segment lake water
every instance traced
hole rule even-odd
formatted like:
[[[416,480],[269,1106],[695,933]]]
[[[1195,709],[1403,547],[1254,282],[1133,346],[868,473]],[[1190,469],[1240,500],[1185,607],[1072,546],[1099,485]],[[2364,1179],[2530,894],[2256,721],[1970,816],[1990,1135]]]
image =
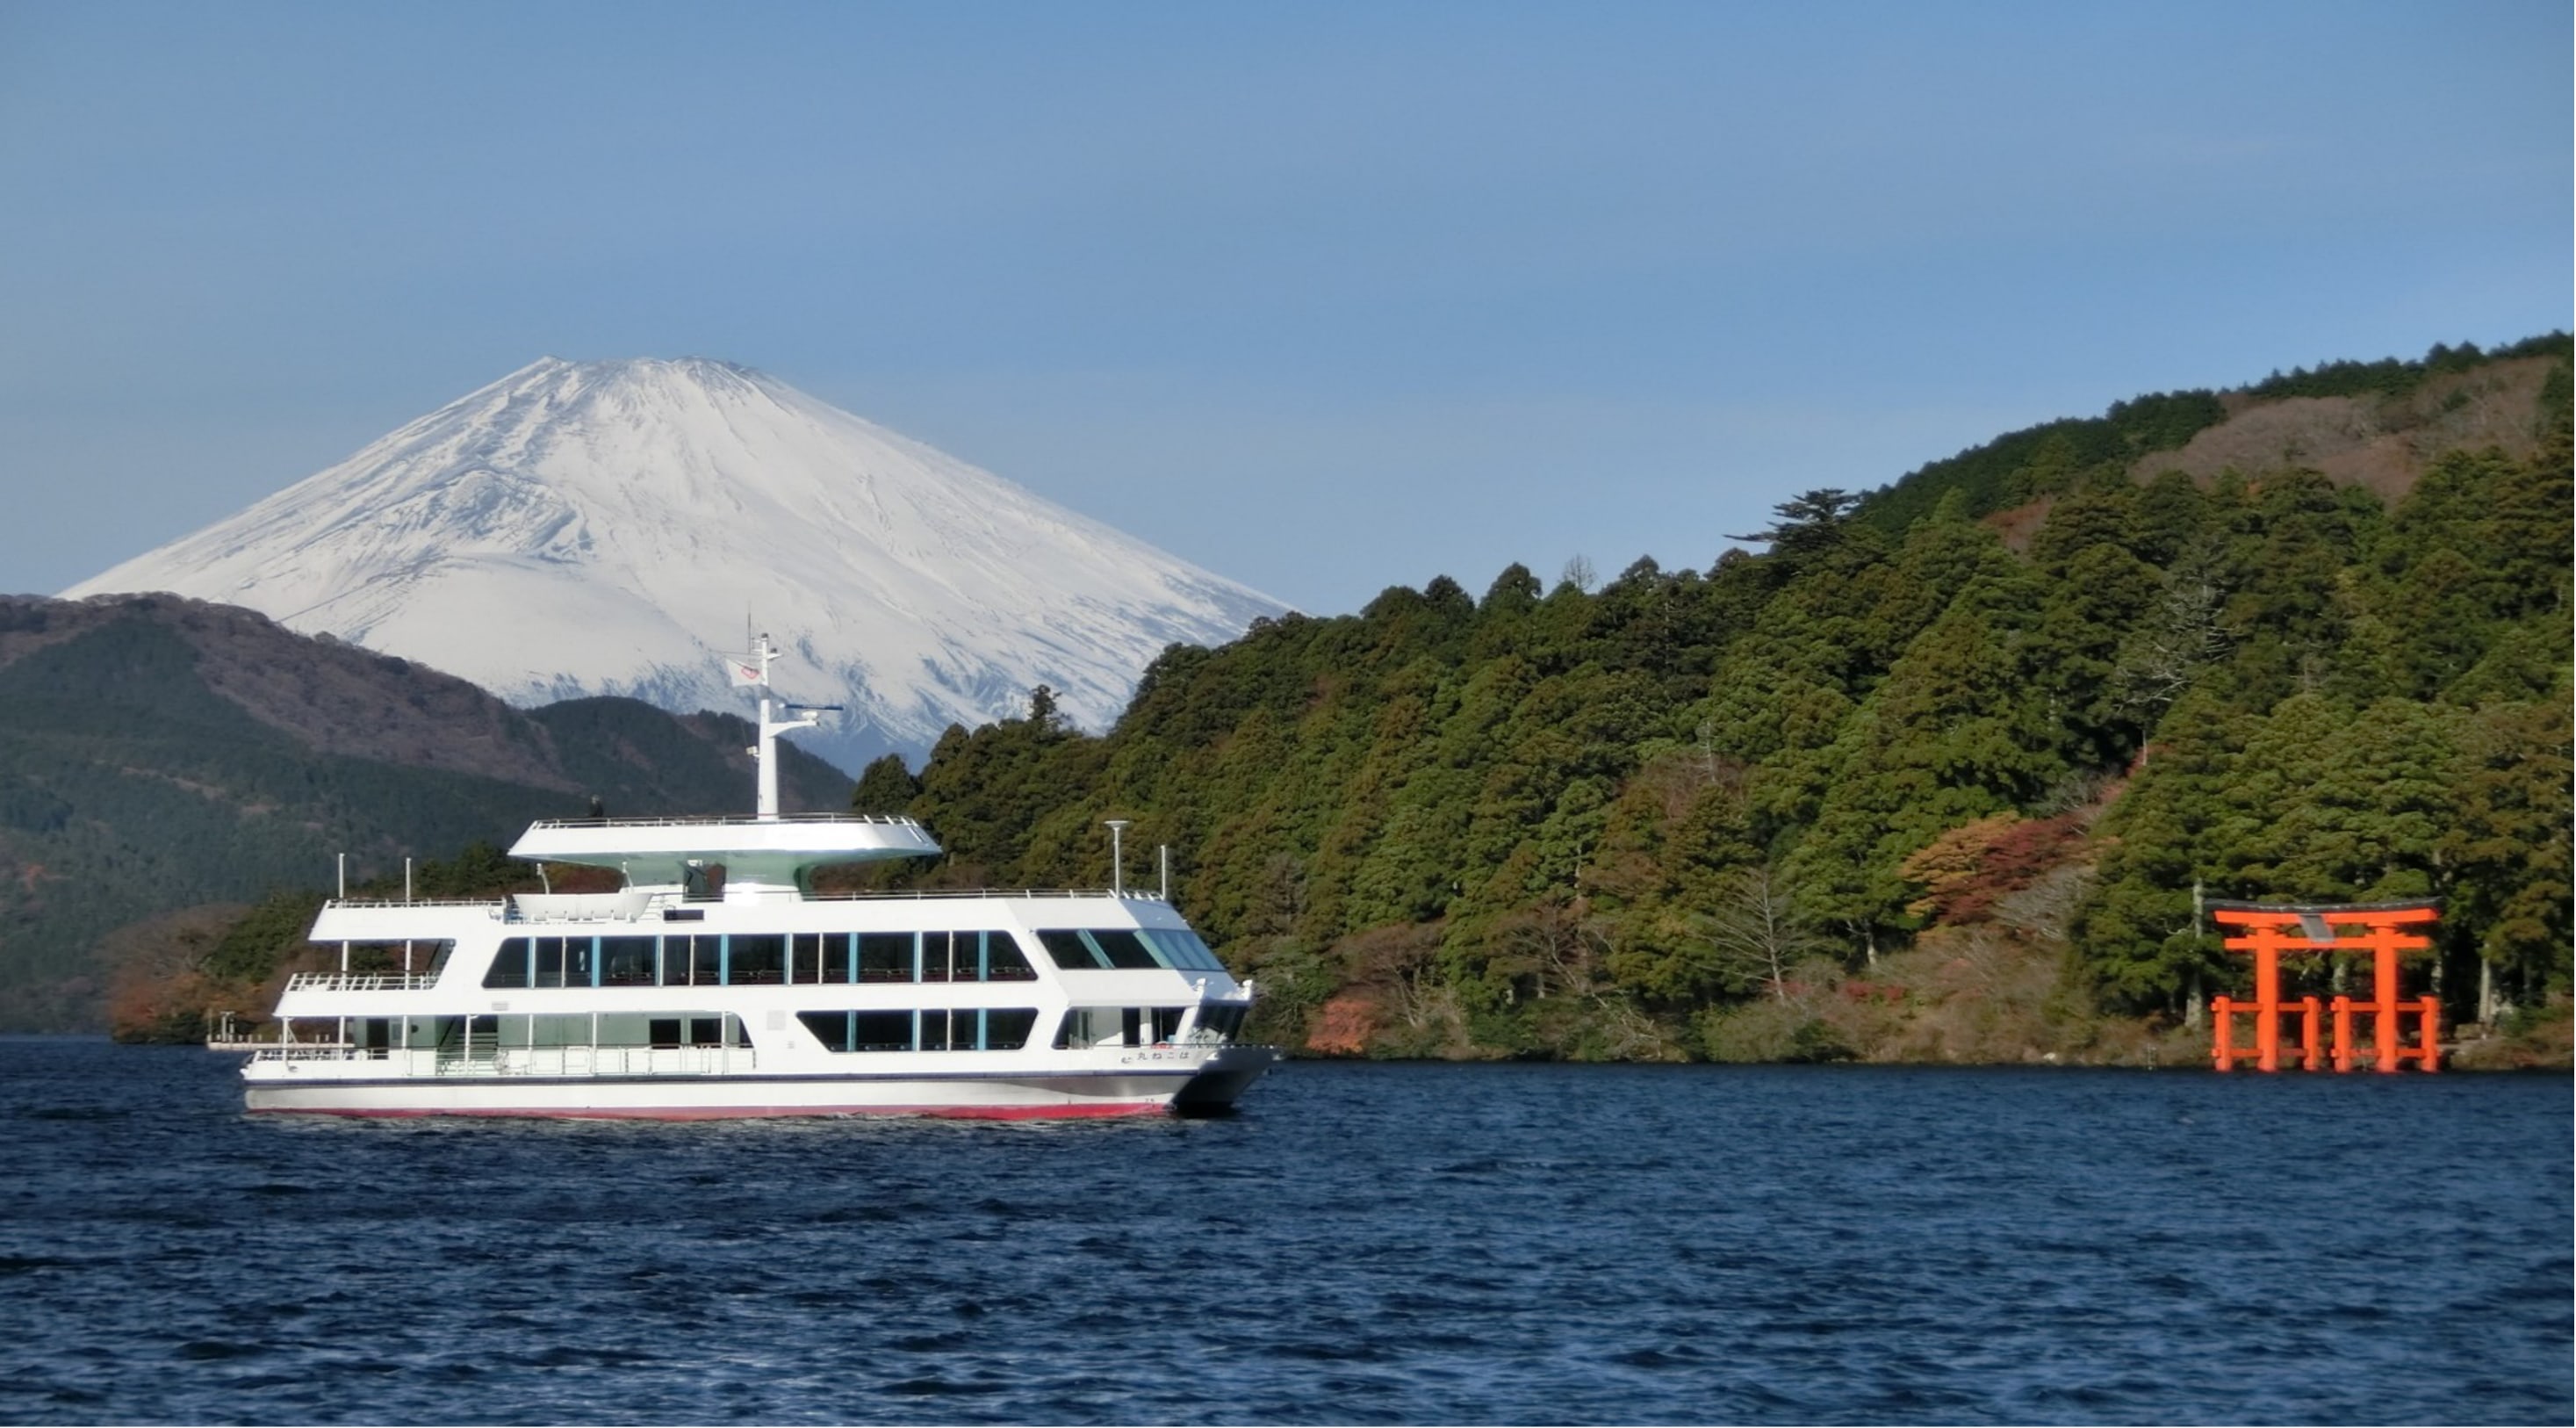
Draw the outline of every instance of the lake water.
[[[2567,1422],[2571,1416],[2570,1083],[2565,1076],[2221,1076],[2192,1072],[1287,1064],[1224,1120],[1061,1124],[356,1122],[243,1116],[230,1059],[196,1050],[0,1040],[0,1418],[16,1421],[1370,1422],[1987,1421]]]

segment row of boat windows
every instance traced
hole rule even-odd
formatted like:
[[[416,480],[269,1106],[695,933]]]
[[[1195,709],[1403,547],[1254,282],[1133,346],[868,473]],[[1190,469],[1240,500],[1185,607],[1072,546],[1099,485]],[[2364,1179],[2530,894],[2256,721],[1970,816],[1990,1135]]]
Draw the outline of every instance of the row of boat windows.
[[[947,932],[527,937],[505,938],[483,981],[486,988],[1033,981],[1035,972],[1010,932],[994,930]],[[1223,964],[1194,932],[1161,929],[1047,929],[1036,936],[1057,968],[1072,970],[1122,969],[1223,970]]]
[[[627,1013],[478,1015],[471,1017],[365,1018],[350,1023],[352,1040],[369,1049],[437,1049],[451,1053],[497,1049],[743,1047],[752,1045],[738,1016],[713,1012],[657,1015]],[[1034,1008],[801,1011],[797,1019],[832,1052],[1020,1050],[1030,1042],[1039,1014]],[[1057,1049],[1080,1049],[1103,1045],[1138,1046],[1175,1039],[1189,1009],[1172,1007],[1078,1007],[1067,1010],[1052,1040]],[[1199,1008],[1198,1030],[1232,1039],[1241,1030],[1245,1007],[1208,1005]]]
[[[1172,1041],[1180,1034],[1188,1007],[1075,1007],[1067,1010],[1052,1042],[1056,1049],[1082,1049],[1102,1045],[1138,1046]],[[1231,1039],[1239,1033],[1247,1010],[1241,1006],[1201,1005],[1196,1029]]]
[[[728,934],[505,938],[482,984],[489,988],[548,988],[606,986],[752,985],[929,982],[1030,981],[1036,974],[1010,933],[1001,930],[921,933]]]
[[[1221,971],[1224,965],[1194,932],[1160,929],[1093,929],[1085,930],[1040,930],[1037,937],[1057,967],[1072,970],[1115,968]]]
[[[350,1035],[357,1045],[370,1049],[436,1049],[451,1053],[499,1049],[593,1047],[608,1048],[748,1047],[751,1043],[738,1016],[709,1012],[657,1016],[625,1013],[575,1014],[506,1014],[465,1017],[365,1018],[350,1022]]]
[[[815,1011],[797,1013],[800,1020],[828,1051],[867,1052],[1022,1049],[1029,1043],[1038,1013],[1032,1009],[958,1009]],[[1180,1034],[1190,1008],[1180,1006],[1153,1007],[1077,1007],[1066,1010],[1052,1041],[1056,1049],[1083,1049],[1104,1045],[1141,1046],[1172,1041]],[[1200,1007],[1198,1029],[1231,1039],[1240,1031],[1246,1008],[1213,1005]]]
[[[798,1012],[799,1020],[830,1052],[985,1050],[1016,1050],[1026,1047],[1038,1014],[1034,1008],[966,1008],[887,1011]]]

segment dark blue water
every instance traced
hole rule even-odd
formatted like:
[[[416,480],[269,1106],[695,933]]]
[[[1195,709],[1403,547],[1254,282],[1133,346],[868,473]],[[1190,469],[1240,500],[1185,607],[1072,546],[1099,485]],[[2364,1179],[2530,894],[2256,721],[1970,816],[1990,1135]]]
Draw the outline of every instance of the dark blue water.
[[[1364,1422],[1983,1421],[2567,1422],[2571,1415],[2570,1088],[2566,1077],[2224,1077],[2195,1073],[1289,1064],[1254,1090],[1233,1119],[1050,1125],[812,1122],[679,1125],[246,1119],[225,1057],[64,1041],[0,1041],[0,1417],[22,1421]]]

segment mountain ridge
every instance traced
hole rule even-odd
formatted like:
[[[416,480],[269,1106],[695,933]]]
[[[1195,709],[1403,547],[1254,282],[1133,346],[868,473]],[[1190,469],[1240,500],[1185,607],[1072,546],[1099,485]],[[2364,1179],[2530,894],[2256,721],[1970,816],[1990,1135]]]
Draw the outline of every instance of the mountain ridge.
[[[300,632],[327,634],[456,673],[522,707],[591,695],[628,695],[682,714],[733,702],[721,659],[744,644],[733,621],[753,612],[794,659],[778,673],[783,693],[850,708],[845,723],[801,738],[849,771],[890,749],[918,759],[946,727],[1011,716],[1042,683],[1077,724],[1104,728],[1123,706],[1137,674],[1170,643],[1218,644],[1285,606],[748,367],[705,357],[577,363],[549,356],[402,426],[345,459],[216,523],[70,587],[66,597],[152,589],[257,608]]]

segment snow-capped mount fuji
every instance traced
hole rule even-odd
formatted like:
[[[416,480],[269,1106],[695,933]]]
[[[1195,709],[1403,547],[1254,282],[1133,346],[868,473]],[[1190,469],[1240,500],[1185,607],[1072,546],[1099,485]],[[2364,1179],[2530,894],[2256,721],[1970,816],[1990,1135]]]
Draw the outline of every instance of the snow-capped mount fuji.
[[[252,608],[300,632],[322,633],[448,671],[523,706],[592,694],[625,694],[678,712],[745,709],[722,658],[743,648],[747,615],[786,652],[772,678],[786,697],[849,709],[798,742],[850,770],[890,748],[918,759],[946,726],[1024,715],[1033,686],[1051,685],[1066,716],[1097,729],[1118,716],[1144,666],[1169,643],[1221,644],[1283,605],[751,369],[706,359],[570,362],[548,357],[458,400],[231,517],[71,587],[65,597],[158,590]]]

